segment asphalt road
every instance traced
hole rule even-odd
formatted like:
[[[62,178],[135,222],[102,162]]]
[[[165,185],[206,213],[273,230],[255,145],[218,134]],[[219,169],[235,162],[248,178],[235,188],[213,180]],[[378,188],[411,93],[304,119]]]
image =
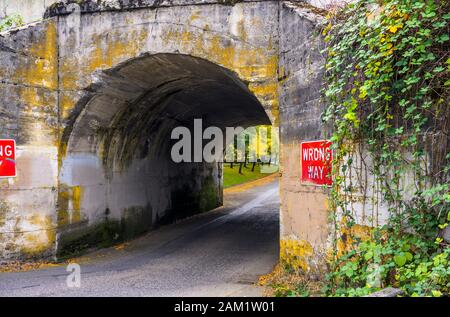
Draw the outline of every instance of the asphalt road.
[[[248,185],[227,190],[225,194],[225,206],[212,211],[159,229],[126,244],[89,253],[72,261],[79,264],[81,269],[80,287],[68,287],[66,282],[69,274],[65,263],[58,266],[28,272],[0,273],[0,296],[258,296],[262,294],[261,288],[254,285],[260,275],[269,273],[278,260],[279,222],[278,182],[273,178],[269,177],[253,186]]]

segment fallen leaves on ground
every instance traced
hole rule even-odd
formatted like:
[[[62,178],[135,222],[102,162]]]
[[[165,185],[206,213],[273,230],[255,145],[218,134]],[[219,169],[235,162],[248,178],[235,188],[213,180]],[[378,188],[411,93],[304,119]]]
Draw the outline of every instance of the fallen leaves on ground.
[[[321,288],[320,282],[309,279],[305,275],[300,273],[290,272],[285,269],[279,264],[277,264],[272,272],[266,275],[261,276],[259,279],[258,285],[265,287],[264,296],[268,297],[301,296],[320,296]]]
[[[53,263],[55,262],[41,261],[28,262],[18,261],[8,261],[6,262],[1,262],[0,265],[0,271],[1,273],[12,272],[24,272],[34,270],[43,269],[43,268],[59,266],[61,264]]]
[[[114,249],[120,251],[125,249],[129,244],[130,243],[124,243],[114,246]]]

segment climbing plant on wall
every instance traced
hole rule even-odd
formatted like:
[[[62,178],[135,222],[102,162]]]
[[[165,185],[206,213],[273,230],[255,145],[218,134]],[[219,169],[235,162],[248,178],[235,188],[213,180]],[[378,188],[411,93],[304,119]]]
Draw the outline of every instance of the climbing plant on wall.
[[[17,14],[13,14],[15,15],[10,15],[0,19],[0,32],[7,30],[7,29],[20,26],[24,24],[24,20],[23,20],[22,16],[21,16]]]
[[[449,129],[450,123],[449,91],[450,83],[449,22],[448,0],[365,0],[352,3],[329,16],[329,23],[323,31],[327,43],[326,84],[324,94],[328,107],[322,118],[332,127],[335,152],[333,164],[334,183],[331,194],[336,236],[336,246],[326,291],[330,295],[364,295],[388,285],[402,288],[408,296],[439,296],[450,293],[450,247],[441,236],[450,221],[450,195],[449,191],[450,147]],[[353,207],[356,201],[371,211],[369,228],[365,235],[351,236],[358,221]],[[379,211],[384,205],[389,214],[385,222],[379,221]]]

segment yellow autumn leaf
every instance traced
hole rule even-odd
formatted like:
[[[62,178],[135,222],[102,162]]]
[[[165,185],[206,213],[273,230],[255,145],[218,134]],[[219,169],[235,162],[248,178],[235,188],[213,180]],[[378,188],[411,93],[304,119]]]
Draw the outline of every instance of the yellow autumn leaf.
[[[391,33],[396,33],[398,29],[398,27],[396,26],[391,26],[390,25],[389,30]]]
[[[359,98],[362,99],[363,99],[367,96],[367,92],[365,88],[363,87],[361,87],[360,90]]]
[[[387,56],[392,55],[394,50],[392,49],[391,49],[387,51],[383,54],[383,56]]]
[[[325,36],[332,27],[332,25],[330,22],[324,29],[322,33],[322,35],[323,35]]]

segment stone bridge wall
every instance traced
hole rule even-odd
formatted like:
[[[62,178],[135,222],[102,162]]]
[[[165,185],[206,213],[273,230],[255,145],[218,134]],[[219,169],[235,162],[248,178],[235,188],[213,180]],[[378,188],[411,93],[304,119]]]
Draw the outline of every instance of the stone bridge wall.
[[[15,31],[0,37],[0,104],[0,137],[5,138],[12,138],[16,140],[18,153],[17,158],[18,178],[0,180],[0,253],[2,258],[21,256],[27,254],[45,256],[53,254],[56,240],[56,226],[55,221],[56,199],[58,188],[58,161],[59,121],[58,72],[58,38],[56,21],[50,20],[24,29]]]

